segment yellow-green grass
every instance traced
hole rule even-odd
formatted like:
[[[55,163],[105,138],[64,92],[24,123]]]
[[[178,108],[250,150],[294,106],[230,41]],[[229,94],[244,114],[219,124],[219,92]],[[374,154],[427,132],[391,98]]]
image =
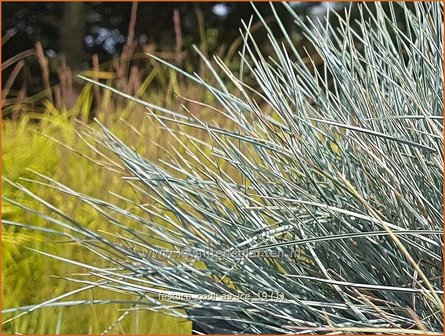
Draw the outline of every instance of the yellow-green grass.
[[[107,161],[89,148],[80,135],[87,128],[78,121],[98,129],[98,124],[91,121],[92,110],[99,121],[105,125],[128,145],[134,147],[141,155],[160,164],[162,159],[171,159],[172,147],[183,156],[188,147],[200,161],[194,164],[205,164],[210,148],[202,148],[198,151],[190,142],[187,135],[209,143],[210,138],[206,132],[195,128],[168,123],[169,129],[179,131],[174,135],[164,129],[159,121],[147,115],[147,110],[130,100],[117,97],[107,90],[101,91],[101,102],[93,109],[92,104],[95,90],[91,84],[85,84],[74,107],[69,110],[59,109],[47,100],[43,111],[21,113],[19,120],[3,120],[2,148],[3,176],[14,182],[19,182],[93,231],[101,230],[115,234],[121,233],[115,226],[111,227],[105,218],[85,204],[79,198],[69,197],[52,189],[28,182],[23,178],[36,179],[33,171],[43,174],[84,194],[111,202],[119,206],[128,207],[125,202],[117,200],[110,192],[116,192],[121,196],[136,200],[131,187],[122,180],[122,175],[106,169]],[[30,248],[95,266],[98,258],[93,253],[62,237],[41,232],[3,225],[3,278],[3,309],[36,304],[81,287],[82,284],[59,278],[85,272],[86,270],[35,252]],[[106,330],[110,333],[142,334],[178,334],[191,332],[191,322],[146,310],[134,311],[120,319],[126,306],[109,304],[105,305],[87,305],[59,308],[48,307],[35,310],[3,325],[3,333],[64,334],[97,334]],[[177,111],[187,111],[206,123],[230,128],[231,122],[217,111],[218,104],[205,87],[188,83],[174,72],[164,71],[158,65],[154,67],[141,84],[136,95],[146,101]],[[33,226],[51,228],[51,224],[39,217],[6,202],[2,202],[3,218]],[[55,215],[46,208],[6,182],[2,181],[2,195],[49,215]],[[80,300],[125,300],[129,294],[115,293],[97,288],[67,297],[63,301]],[[239,172],[222,160],[217,164],[234,180],[240,180]],[[6,321],[15,314],[5,314],[2,320]],[[137,209],[130,210],[138,214]]]
[[[91,103],[92,87],[86,85],[75,108],[69,111],[59,111],[50,103],[46,103],[46,111],[39,114],[26,113],[17,121],[7,120],[3,121],[2,148],[3,175],[14,182],[18,181],[92,230],[111,230],[105,219],[77,199],[67,197],[50,189],[22,180],[36,177],[32,171],[37,171],[86,194],[106,200],[113,197],[108,191],[118,191],[121,196],[131,196],[132,189],[123,182],[120,175],[105,169],[58,143],[54,139],[77,151],[88,154],[91,160],[105,161],[89,149],[75,131],[81,128],[76,120],[85,119]],[[3,226],[3,267],[2,271],[3,291],[3,309],[36,304],[81,287],[81,285],[61,278],[84,272],[81,268],[45,256],[28,249],[33,249],[94,265],[97,261],[96,256],[72,242],[58,236],[10,226]],[[46,334],[98,334],[108,329],[108,333],[144,334],[151,333],[186,334],[191,332],[191,322],[144,310],[132,312],[120,320],[125,306],[110,304],[38,309],[3,325],[3,333]],[[118,110],[113,100],[108,97],[107,103],[97,117],[129,145],[133,146],[143,155],[155,161],[168,154],[154,144],[162,144],[165,148],[175,143],[175,139],[156,122],[146,117],[144,109],[132,103]],[[50,224],[6,202],[2,202],[3,218],[35,226],[49,228]],[[97,289],[93,289],[65,298],[65,300],[125,300],[129,295]],[[2,194],[8,198],[20,201],[32,208],[52,215],[44,206],[29,198],[9,184],[2,182]],[[160,103],[166,96],[152,95],[151,100]],[[3,317],[4,322],[15,315],[6,313]],[[189,134],[200,137],[197,131],[187,130]],[[130,127],[126,123],[137,126],[137,130]],[[111,232],[118,233],[117,229],[113,227]],[[204,108],[200,113],[207,113]]]

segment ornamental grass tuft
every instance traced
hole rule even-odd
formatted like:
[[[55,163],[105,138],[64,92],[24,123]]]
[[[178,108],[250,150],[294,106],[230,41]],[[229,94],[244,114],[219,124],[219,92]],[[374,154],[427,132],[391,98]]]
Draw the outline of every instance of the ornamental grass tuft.
[[[26,181],[84,202],[107,221],[107,230],[92,230],[18,182],[9,182],[50,209],[50,214],[36,213],[52,226],[52,230],[95,254],[97,262],[89,264],[43,251],[38,253],[81,267],[84,271],[69,278],[87,288],[95,287],[125,294],[129,310],[157,311],[194,321],[194,330],[206,333],[408,333],[443,333],[443,106],[443,2],[378,3],[357,5],[353,19],[351,6],[337,12],[329,9],[324,20],[300,18],[288,3],[271,5],[281,34],[273,33],[269,22],[258,12],[274,54],[266,54],[250,32],[251,22],[243,24],[238,70],[234,72],[217,57],[204,61],[214,80],[204,80],[154,56],[150,56],[179,74],[182,79],[204,87],[214,104],[192,102],[200,108],[191,113],[185,104],[176,111],[139,99],[87,77],[81,78],[145,107],[146,115],[176,140],[174,145],[159,143],[165,154],[162,160],[149,160],[115,135],[102,123],[81,126],[82,138],[101,153],[103,168],[119,175],[134,191],[130,197],[113,193],[117,203],[94,198],[38,172]],[[275,8],[283,5],[311,45],[300,51]],[[61,296],[40,306],[60,304],[66,299]],[[95,304],[108,302],[99,298]],[[20,224],[32,229],[31,223]]]

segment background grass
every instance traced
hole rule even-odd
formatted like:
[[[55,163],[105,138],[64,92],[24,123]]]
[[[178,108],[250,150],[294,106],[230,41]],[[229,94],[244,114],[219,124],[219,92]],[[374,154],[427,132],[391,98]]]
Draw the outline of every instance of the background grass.
[[[108,191],[114,191],[123,196],[131,196],[132,190],[127,184],[123,183],[119,175],[101,167],[104,160],[97,153],[87,158],[77,154],[87,152],[88,146],[78,132],[81,120],[88,123],[88,113],[91,109],[93,90],[91,85],[85,85],[82,93],[79,97],[74,108],[62,110],[46,100],[44,111],[21,113],[19,119],[3,121],[2,150],[3,176],[15,182],[33,176],[32,170],[52,177],[76,190],[80,189],[94,197],[117,201]],[[40,250],[93,264],[97,262],[95,255],[62,237],[44,232],[26,230],[6,225],[3,229],[2,269],[3,309],[37,304],[80,287],[74,283],[60,279],[82,270],[60,261],[55,261],[30,249]],[[25,315],[3,326],[3,333],[71,334],[97,334],[106,330],[110,333],[161,333],[179,334],[191,332],[191,322],[157,313],[147,311],[130,313],[122,319],[121,304],[112,304],[104,306],[88,305],[64,308],[44,308]],[[160,146],[174,146],[175,138],[144,115],[146,110],[129,101],[121,102],[108,95],[106,102],[102,101],[102,109],[97,112],[97,118],[115,132],[121,138],[146,157],[156,161],[168,155]],[[106,230],[108,225],[99,215],[77,199],[38,190],[31,183],[23,183],[54,205],[93,230]],[[48,224],[13,205],[2,202],[2,218],[47,228]],[[40,205],[7,183],[2,183],[3,196],[25,204],[36,211],[48,212]],[[75,296],[75,300],[116,299],[122,300],[122,295],[99,289],[93,289]],[[158,90],[150,95],[150,100],[170,104],[175,98],[172,89],[175,85],[176,78],[169,77],[166,94]],[[204,133],[189,129],[188,134],[204,138]],[[199,94],[193,86],[184,90],[193,95]],[[207,108],[200,108],[200,114],[210,113]],[[148,82],[141,87],[141,92],[149,86]],[[137,130],[127,125],[138,125]],[[4,321],[12,315],[5,314]],[[178,98],[174,103],[179,106]],[[100,163],[91,164],[92,160]]]

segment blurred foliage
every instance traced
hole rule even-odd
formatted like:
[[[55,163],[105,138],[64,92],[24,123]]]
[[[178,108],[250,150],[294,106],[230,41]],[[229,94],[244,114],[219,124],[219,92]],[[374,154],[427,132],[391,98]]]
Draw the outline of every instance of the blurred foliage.
[[[76,190],[81,190],[102,199],[114,199],[110,192],[114,191],[123,196],[131,197],[133,190],[122,179],[121,175],[103,168],[108,165],[99,154],[86,157],[80,154],[88,151],[88,147],[97,145],[88,142],[80,131],[85,124],[97,128],[97,124],[91,123],[93,115],[102,123],[115,131],[118,136],[146,157],[160,162],[168,157],[180,139],[187,140],[183,135],[177,139],[154,120],[146,115],[146,109],[131,101],[113,95],[107,90],[100,90],[90,84],[85,84],[71,108],[57,106],[41,95],[42,107],[33,113],[31,105],[11,106],[20,109],[20,113],[3,121],[2,154],[3,176],[14,182],[19,181],[79,222],[88,223],[89,229],[98,230],[109,228],[106,220],[77,199],[53,195],[50,189],[45,190],[25,180],[35,177],[34,171],[52,177]],[[34,231],[6,225],[3,229],[3,266],[2,271],[3,309],[40,303],[62,294],[79,288],[78,284],[59,279],[80,272],[80,267],[51,259],[32,250],[38,250],[92,264],[97,263],[97,256],[73,242],[44,231]],[[109,328],[108,333],[155,333],[179,334],[191,332],[191,322],[145,310],[132,312],[120,320],[124,304],[111,304],[104,306],[85,306],[39,309],[4,325],[3,333],[72,334],[98,334]],[[115,72],[91,71],[84,73],[107,79],[107,83],[122,88],[132,88],[129,92],[155,104],[162,104],[170,109],[186,110],[205,119],[224,125],[228,121],[213,110],[197,103],[199,101],[216,106],[214,99],[200,87],[180,79],[179,75],[168,70],[156,63],[152,63],[152,71],[136,86],[132,86],[127,74],[120,79]],[[51,230],[51,226],[24,210],[2,201],[3,219],[24,223]],[[2,193],[4,197],[24,204],[51,217],[53,213],[2,180]],[[76,295],[75,300],[122,299],[120,293],[113,294],[97,288]],[[178,130],[205,140],[207,134],[195,129],[184,127]],[[3,320],[10,318],[12,314],[5,314]],[[210,78],[209,73],[203,72],[204,78]]]
[[[213,3],[175,2],[155,2],[145,3],[138,3],[138,18],[135,28],[135,35],[141,44],[154,43],[164,50],[175,48],[175,29],[173,19],[173,13],[175,9],[179,11],[184,48],[189,49],[192,44],[198,44],[200,39],[200,25],[198,11],[201,13],[208,35],[214,39],[209,47],[209,52],[213,53],[220,44],[230,45],[239,35],[238,29],[241,25],[241,19],[247,21],[254,13],[251,4],[240,2]],[[32,47],[37,40],[42,42],[45,49],[50,49],[57,53],[63,51],[60,39],[61,30],[64,24],[63,17],[64,10],[71,4],[67,3],[44,2],[46,3],[23,2],[19,3],[3,3],[3,16],[2,27],[3,33],[14,29],[17,35],[5,51],[4,57],[9,58],[26,49]],[[83,2],[81,20],[85,20],[85,28],[83,34],[84,39],[89,36],[93,38],[93,43],[88,43],[89,39],[84,40],[84,48],[87,55],[98,54],[103,62],[108,60],[115,54],[121,53],[127,36],[131,10],[131,2],[102,3],[98,2]],[[271,15],[272,11],[268,3],[257,3],[258,10],[265,16]],[[302,3],[298,8],[301,13],[307,13],[309,8],[315,7],[318,3]],[[215,5],[223,6],[226,15],[216,15]],[[116,47],[110,49],[111,44]]]
[[[59,112],[51,104],[47,102],[47,111],[42,115],[25,114],[17,121],[5,120],[3,124],[3,176],[15,181],[33,176],[32,170],[54,177],[75,189],[81,188],[98,197],[111,198],[105,190],[115,190],[127,195],[132,192],[119,178],[90,163],[47,137],[52,137],[77,150],[86,150],[86,146],[75,133],[76,128],[74,111]],[[69,277],[71,273],[80,272],[77,267],[45,257],[29,249],[44,250],[56,255],[71,256],[94,265],[96,257],[88,251],[62,238],[37,231],[31,232],[14,227],[5,226],[3,230],[3,275],[3,309],[39,303],[61,294],[77,288],[76,284],[52,276]],[[62,308],[46,308],[34,312],[5,325],[3,329],[3,333],[25,333],[52,334],[57,333],[98,334],[112,325],[111,333],[190,333],[191,324],[169,318],[145,311],[131,314],[115,325],[111,324],[120,317],[119,305],[101,306],[88,306]],[[37,192],[44,197],[48,196],[51,203],[95,229],[105,228],[108,224],[79,201]],[[132,138],[136,148],[144,149],[147,155],[155,158],[157,150],[154,146],[141,142],[130,128],[118,126],[118,114],[110,110],[111,117],[108,121],[120,136],[128,140]],[[39,221],[28,213],[3,202],[2,207],[3,218],[47,228],[43,221]],[[30,207],[43,212],[48,211],[36,203],[31,201],[7,183],[3,183],[2,188],[3,196],[18,201],[22,201]],[[113,294],[96,289],[77,295],[75,300],[113,299]],[[140,118],[142,128],[150,131],[153,140],[160,137],[162,131],[147,125],[149,121],[141,115],[143,111],[133,111],[132,119]],[[106,117],[102,115],[98,118],[104,121]],[[91,86],[88,94],[92,94]]]
[[[68,2],[48,2],[42,3],[24,2],[6,3],[2,7],[2,30],[4,35],[2,47],[3,60],[24,59],[21,71],[15,74],[13,66],[3,66],[3,87],[12,75],[18,77],[13,82],[13,92],[26,88],[28,95],[35,95],[42,91],[41,61],[32,55],[36,41],[40,43],[48,63],[49,83],[54,85],[60,82],[59,72],[65,61],[74,73],[91,68],[93,64],[93,55],[98,58],[100,64],[113,64],[112,60],[125,52],[125,46],[131,34],[135,42],[132,62],[147,73],[150,69],[144,56],[145,52],[154,53],[192,71],[198,69],[199,61],[192,49],[193,44],[197,46],[207,55],[220,54],[233,55],[232,45],[239,37],[239,30],[242,26],[241,20],[248,23],[252,16],[256,22],[255,13],[250,4],[241,2],[217,3],[174,2],[162,3],[138,3],[134,27],[130,27],[132,8],[132,3],[128,2],[105,3],[95,2],[72,3]],[[272,18],[272,11],[268,3],[258,3],[258,9],[266,19]],[[302,14],[310,14],[310,9],[320,5],[316,3],[300,3],[296,10]],[[265,30],[258,35],[258,42],[267,45],[267,35]],[[227,15],[215,15],[215,9],[218,5],[225,9]],[[302,38],[298,31],[290,31],[297,42]],[[289,27],[293,27],[287,15],[282,17]],[[277,32],[280,28],[272,23],[271,29]],[[173,20],[177,12],[177,21]]]

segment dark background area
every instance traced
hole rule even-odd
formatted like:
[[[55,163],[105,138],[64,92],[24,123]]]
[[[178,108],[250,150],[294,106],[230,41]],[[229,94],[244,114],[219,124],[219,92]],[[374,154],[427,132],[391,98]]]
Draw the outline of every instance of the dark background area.
[[[204,49],[206,56],[218,55],[226,56],[233,42],[239,37],[242,20],[247,23],[252,17],[254,23],[259,20],[251,3],[245,2],[138,2],[136,8],[134,26],[131,27],[133,2],[2,2],[2,87],[8,87],[8,94],[4,97],[12,97],[11,104],[21,100],[21,96],[30,97],[40,93],[49,86],[58,85],[61,80],[61,72],[66,73],[68,68],[74,74],[93,67],[93,54],[103,70],[116,71],[113,66],[115,59],[121,57],[129,40],[129,31],[133,34],[131,51],[127,53],[131,59],[131,65],[135,64],[146,73],[150,71],[145,52],[152,53],[170,62],[174,62],[188,71],[195,71],[200,61],[192,46],[197,45],[200,50]],[[313,2],[297,2],[292,5],[300,16],[322,16],[325,12],[327,3]],[[301,36],[286,9],[279,3],[275,3],[275,8],[292,37],[301,42]],[[270,25],[271,30],[279,31],[279,26],[273,21],[273,12],[268,2],[255,3],[256,8]],[[261,46],[267,48],[267,34],[263,27],[254,33],[256,42]],[[39,58],[35,42],[41,43],[42,53]],[[48,81],[45,85],[45,69],[48,69]],[[20,71],[14,73],[20,61]]]
[[[137,4],[134,27],[130,28],[133,2],[3,2],[2,7],[2,86],[8,85],[7,81],[13,77],[10,93],[16,98],[18,92],[26,87],[26,96],[32,96],[42,91],[45,85],[42,73],[42,58],[36,54],[36,42],[40,42],[49,73],[49,85],[57,85],[60,81],[60,69],[66,69],[65,62],[74,74],[92,67],[93,54],[97,56],[98,64],[105,65],[122,54],[128,39],[129,31],[133,33],[134,48],[131,52],[132,63],[137,62],[140,68],[148,67],[145,52],[153,53],[170,62],[177,62],[176,57],[181,54],[183,58],[179,65],[189,71],[194,71],[199,59],[192,49],[193,44],[201,48],[205,46],[206,55],[225,55],[233,42],[241,36],[239,30],[242,26],[242,20],[247,23],[253,16],[253,23],[259,20],[250,2],[141,2]],[[314,2],[294,2],[294,9],[301,15],[324,15],[326,8],[326,4]],[[299,36],[291,17],[280,3],[275,3],[275,7],[292,36]],[[254,3],[258,10],[266,20],[274,16],[269,2]],[[263,46],[268,37],[264,29],[260,29],[255,35],[256,42]],[[24,61],[20,71],[14,75],[14,65],[20,60]],[[271,21],[271,30],[279,30],[278,26]],[[178,46],[178,30],[181,38]],[[176,11],[176,23],[174,19]]]
[[[2,36],[9,34],[14,35],[3,46],[3,60],[8,59],[27,49],[33,48],[36,41],[41,41],[47,57],[52,58],[64,53],[69,65],[75,69],[81,69],[89,66],[91,55],[97,54],[101,62],[108,61],[116,54],[121,53],[128,34],[132,2],[62,2],[47,2],[43,3],[29,2],[3,2]],[[230,44],[238,37],[242,19],[246,21],[255,13],[250,3],[246,2],[218,3],[187,2],[147,3],[138,3],[135,37],[141,48],[147,45],[155,46],[159,50],[171,50],[175,48],[175,29],[173,19],[173,13],[176,8],[179,12],[180,24],[184,49],[200,42],[200,31],[199,12],[201,13],[205,30],[209,45],[209,53],[213,52],[218,46]],[[310,13],[311,8],[320,7],[319,3],[302,3],[297,4],[296,9],[303,14]],[[258,10],[266,17],[272,14],[269,3],[255,3]],[[283,15],[284,22],[289,23],[290,15]],[[285,11],[280,4],[276,4],[277,11]]]

